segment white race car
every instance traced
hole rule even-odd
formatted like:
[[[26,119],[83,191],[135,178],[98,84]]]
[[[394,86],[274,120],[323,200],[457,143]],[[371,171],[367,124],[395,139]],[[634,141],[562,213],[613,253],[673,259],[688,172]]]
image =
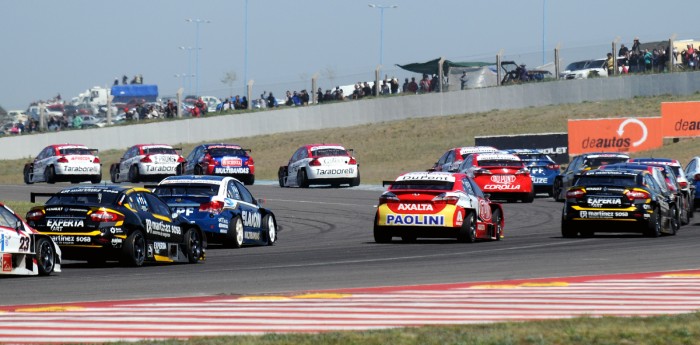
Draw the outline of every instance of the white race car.
[[[61,252],[59,247],[49,236],[40,234],[25,222],[8,207],[0,202],[0,256],[1,264],[0,275],[49,275],[54,272],[61,272]]]
[[[352,187],[360,185],[360,176],[359,165],[354,157],[342,146],[335,144],[315,144],[311,145],[304,145],[297,150],[290,159],[288,165],[279,167],[278,174],[279,185],[283,187],[296,186],[305,188],[311,185],[330,185],[337,187],[341,184],[347,184]]]
[[[139,144],[131,147],[124,153],[119,163],[115,163],[110,166],[110,178],[113,183],[126,182],[137,183],[143,181],[159,181],[166,177],[170,176],[181,175],[185,161],[183,157],[172,146],[159,144]]]
[[[37,182],[46,182],[51,184],[62,181],[76,183],[87,181],[97,184],[102,180],[100,159],[97,155],[97,149],[91,149],[84,145],[72,144],[60,144],[45,147],[32,162],[26,163],[23,170],[24,180],[25,184],[31,184]]]

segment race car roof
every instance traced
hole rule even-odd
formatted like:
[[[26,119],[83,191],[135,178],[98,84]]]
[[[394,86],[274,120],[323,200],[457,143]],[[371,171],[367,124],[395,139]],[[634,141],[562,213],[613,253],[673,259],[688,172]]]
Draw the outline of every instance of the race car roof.
[[[629,160],[631,162],[647,164],[660,165],[665,165],[677,167],[680,167],[681,165],[679,161],[675,159],[661,158],[633,158]]]
[[[522,162],[521,158],[516,155],[505,153],[500,152],[496,153],[485,153],[475,154],[474,158],[478,161],[482,160],[496,160],[509,161]]]

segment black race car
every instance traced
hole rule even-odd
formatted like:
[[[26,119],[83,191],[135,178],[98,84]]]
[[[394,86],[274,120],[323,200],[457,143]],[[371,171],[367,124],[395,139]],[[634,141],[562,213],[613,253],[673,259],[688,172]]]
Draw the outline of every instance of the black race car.
[[[27,222],[40,233],[48,235],[61,247],[64,259],[101,263],[108,260],[118,260],[127,265],[140,266],[147,262],[184,262],[195,263],[205,258],[206,238],[198,227],[192,224],[184,217],[172,212],[167,204],[149,190],[142,188],[115,186],[82,186],[67,188],[57,193],[31,193],[31,201],[35,202],[36,197],[50,197],[45,205],[33,207],[27,214]]]
[[[661,233],[675,235],[680,226],[677,207],[672,201],[670,195],[664,192],[650,172],[645,170],[620,169],[592,170],[582,173],[577,179],[574,185],[566,191],[561,224],[561,235],[566,238],[575,237],[579,234],[583,236],[591,236],[596,232],[640,232],[649,237],[658,237]]]

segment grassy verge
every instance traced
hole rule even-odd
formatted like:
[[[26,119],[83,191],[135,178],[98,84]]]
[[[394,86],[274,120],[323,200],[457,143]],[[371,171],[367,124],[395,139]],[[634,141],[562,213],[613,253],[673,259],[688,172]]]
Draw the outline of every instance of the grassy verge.
[[[449,344],[462,345],[537,345],[560,344],[583,345],[601,344],[632,345],[700,344],[700,313],[694,313],[674,316],[621,318],[606,317],[600,318],[590,318],[586,317],[562,320],[478,325],[448,326],[433,326],[360,332],[338,332],[306,335],[302,334],[271,334],[260,336],[201,338],[189,339],[186,343],[197,344],[281,345],[286,344],[303,345],[320,344],[367,345],[394,344],[417,345],[445,345]],[[171,340],[160,342],[148,342],[155,344],[180,344],[184,341]]]
[[[276,179],[278,166],[285,164],[293,152],[301,145],[311,143],[339,143],[349,148],[354,148],[361,167],[363,183],[374,183],[393,178],[402,172],[428,169],[449,147],[473,145],[475,136],[551,132],[566,132],[568,119],[637,116],[660,116],[660,102],[700,100],[700,94],[682,97],[662,96],[616,101],[598,102],[497,111],[455,116],[415,119],[317,131],[308,131],[223,140],[221,141],[238,143],[253,150],[252,155],[256,161],[256,179]],[[667,156],[679,159],[685,162],[691,157],[700,153],[695,139],[687,139],[641,155]],[[4,160],[0,166],[0,183],[22,183],[21,171],[26,160]],[[110,150],[99,153],[103,164],[103,178],[109,179],[108,170],[110,163],[118,162],[123,150]],[[197,143],[178,144],[187,155]]]

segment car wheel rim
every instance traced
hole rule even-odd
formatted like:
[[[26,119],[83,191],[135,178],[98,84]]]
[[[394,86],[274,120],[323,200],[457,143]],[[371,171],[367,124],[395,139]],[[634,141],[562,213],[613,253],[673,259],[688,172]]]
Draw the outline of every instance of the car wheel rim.
[[[139,234],[134,240],[134,258],[139,265],[145,258],[145,241],[143,236]]]
[[[244,236],[243,232],[244,232],[242,221],[241,223],[240,218],[236,223],[235,230],[236,228],[236,241],[238,245],[242,245]]]
[[[39,253],[40,253],[41,265],[45,273],[46,272],[50,272],[53,270],[54,262],[54,258],[53,249],[51,245],[48,241],[43,241]]]
[[[190,235],[190,239],[191,254],[196,258],[200,257],[200,244],[199,237],[196,231],[192,230]]]
[[[268,238],[270,243],[274,243],[276,240],[276,228],[274,223],[274,219],[271,217],[269,217],[268,222]]]

